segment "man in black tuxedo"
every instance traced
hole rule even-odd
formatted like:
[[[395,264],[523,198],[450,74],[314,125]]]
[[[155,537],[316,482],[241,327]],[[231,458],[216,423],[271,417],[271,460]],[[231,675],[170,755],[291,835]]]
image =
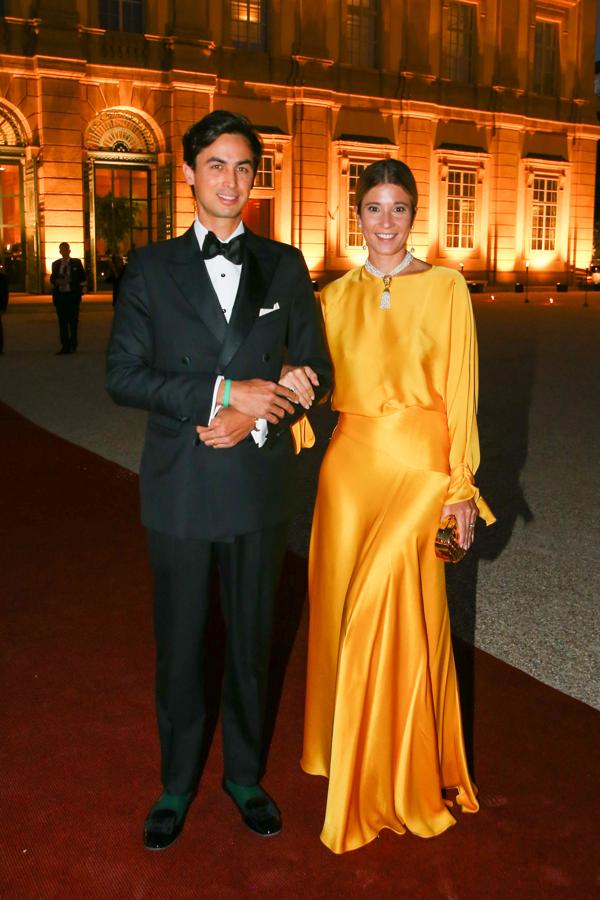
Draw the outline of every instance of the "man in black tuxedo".
[[[84,268],[80,259],[70,257],[70,246],[66,241],[59,244],[61,258],[53,261],[50,280],[53,286],[52,296],[58,318],[61,347],[57,355],[62,355],[75,352],[78,344],[78,330],[79,312],[86,275]]]
[[[205,627],[209,601],[211,564],[218,566],[222,609],[228,631],[222,704],[224,788],[239,808],[245,823],[260,835],[276,834],[281,827],[279,810],[260,786],[264,715],[273,603],[285,547],[285,526],[293,507],[292,471],[294,454],[289,427],[330,385],[330,370],[306,264],[296,248],[251,234],[240,219],[262,154],[260,139],[246,118],[224,111],[215,111],[191,127],[184,137],[184,176],[196,196],[197,220],[183,236],[133,252],[121,284],[108,353],[108,389],[115,402],[150,411],[140,473],[142,521],[149,530],[150,559],[155,583],[156,691],[164,792],[145,820],[144,843],[148,849],[164,849],[179,835],[197,785],[205,715],[202,678]],[[288,382],[295,390],[278,383],[284,365]]]

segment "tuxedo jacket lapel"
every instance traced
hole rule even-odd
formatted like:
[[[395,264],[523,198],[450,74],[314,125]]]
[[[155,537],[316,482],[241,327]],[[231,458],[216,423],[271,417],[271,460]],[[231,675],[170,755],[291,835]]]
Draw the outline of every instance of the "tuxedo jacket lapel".
[[[228,325],[209,276],[192,226],[181,239],[180,253],[166,264],[171,276],[185,298],[191,305],[220,344],[224,343],[228,330]]]
[[[240,282],[226,336],[218,361],[219,369],[224,370],[229,364],[250,332],[262,306],[269,287],[277,260],[270,254],[261,252],[263,248],[260,239],[246,229],[246,241]]]

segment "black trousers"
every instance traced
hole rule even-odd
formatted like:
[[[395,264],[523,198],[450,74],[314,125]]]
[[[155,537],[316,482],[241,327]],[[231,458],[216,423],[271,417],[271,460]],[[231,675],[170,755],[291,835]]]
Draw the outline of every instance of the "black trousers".
[[[60,342],[63,349],[70,350],[75,350],[77,347],[77,336],[79,316],[79,311],[81,303],[81,295],[73,292],[66,292],[62,293],[57,291],[53,296],[53,300],[58,318]]]
[[[194,791],[197,786],[206,717],[203,676],[205,647],[205,631],[210,602],[211,571],[213,562],[218,565],[221,603],[227,634],[221,714],[225,777],[238,784],[257,784],[261,776],[266,695],[274,600],[285,550],[285,525],[236,537],[230,542],[213,542],[177,538],[149,531],[150,560],[155,582],[154,615],[156,647],[156,703],[161,752],[161,780],[166,791],[175,795]]]

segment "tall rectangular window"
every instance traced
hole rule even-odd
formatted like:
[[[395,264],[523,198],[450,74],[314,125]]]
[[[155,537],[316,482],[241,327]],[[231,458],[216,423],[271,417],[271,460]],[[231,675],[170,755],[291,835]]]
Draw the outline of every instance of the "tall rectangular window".
[[[463,82],[471,82],[474,77],[474,66],[476,54],[476,7],[470,3],[462,2],[450,2],[448,8],[448,25],[444,50],[443,71],[444,76],[452,80]]]
[[[557,90],[558,58],[558,23],[541,20],[536,20],[535,33],[535,44],[533,86],[534,91],[538,93],[551,96],[555,94]]]
[[[255,177],[253,187],[256,188],[274,188],[274,155],[272,154],[263,152]]]
[[[100,0],[100,25],[108,30],[141,33],[143,29],[144,9],[143,0]]]
[[[377,56],[378,0],[347,0],[344,24],[346,53],[346,62],[359,67],[376,67],[378,63]]]
[[[533,183],[532,225],[531,249],[541,251],[555,251],[558,197],[558,181],[557,177],[535,176]]]
[[[231,38],[235,46],[247,49],[257,49],[266,50],[267,42],[267,13],[265,0],[230,0],[229,7],[231,26]]]
[[[356,217],[355,208],[356,203],[355,196],[356,187],[361,174],[367,167],[371,161],[350,160],[348,163],[348,183],[347,206],[347,215],[346,219],[347,223],[346,246],[359,247],[363,245],[363,235],[358,225],[358,221]]]
[[[472,249],[474,244],[477,174],[473,169],[450,167],[447,176],[446,238],[446,248],[455,248]]]

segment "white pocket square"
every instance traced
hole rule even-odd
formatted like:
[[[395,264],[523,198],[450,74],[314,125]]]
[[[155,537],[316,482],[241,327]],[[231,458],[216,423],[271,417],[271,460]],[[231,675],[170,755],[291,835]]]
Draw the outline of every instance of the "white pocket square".
[[[273,312],[280,309],[279,304],[280,303],[276,302],[275,303],[272,307],[266,308],[260,308],[259,311],[259,317]]]

